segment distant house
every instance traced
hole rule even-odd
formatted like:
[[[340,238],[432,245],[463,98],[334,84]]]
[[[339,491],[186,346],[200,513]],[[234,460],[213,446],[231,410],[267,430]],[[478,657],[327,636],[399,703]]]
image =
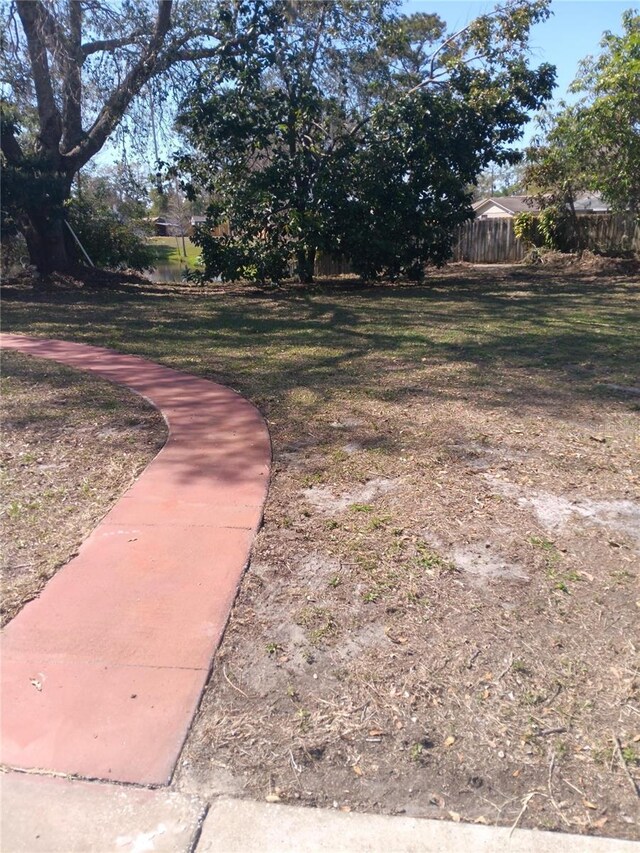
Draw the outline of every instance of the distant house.
[[[476,219],[511,218],[522,212],[536,212],[540,210],[535,202],[525,195],[493,197],[480,200],[472,205]],[[609,206],[596,193],[585,193],[578,196],[574,204],[577,214],[606,213],[610,211]]]
[[[213,236],[218,237],[230,234],[230,229],[228,223],[224,222],[209,229],[209,233]],[[195,227],[205,224],[207,221],[207,217],[198,215],[199,216],[192,216],[190,220],[191,230],[192,234]]]
[[[179,224],[171,221],[166,216],[160,216],[154,218],[151,220],[154,228],[154,232],[156,236],[170,236],[180,233],[181,229]]]
[[[492,197],[480,200],[473,205],[474,214],[476,219],[511,218],[522,212],[532,212],[538,209],[535,205],[529,202],[527,196],[507,196],[503,197]]]
[[[603,214],[612,212],[610,206],[596,193],[584,193],[577,197],[574,203],[576,213],[581,214]]]

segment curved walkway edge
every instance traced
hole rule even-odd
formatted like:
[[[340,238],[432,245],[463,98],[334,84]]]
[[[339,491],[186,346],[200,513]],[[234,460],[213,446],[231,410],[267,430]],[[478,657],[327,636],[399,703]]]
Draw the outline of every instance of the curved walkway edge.
[[[268,488],[271,454],[269,435],[263,418],[252,404],[228,388],[139,358],[88,345],[2,333],[0,345],[91,372],[143,395],[162,412],[170,432],[164,447],[81,546],[78,554],[51,579],[39,597],[26,605],[4,631],[2,643],[2,763],[15,768],[51,771],[94,779],[156,785],[168,783],[199,702],[259,526]]]

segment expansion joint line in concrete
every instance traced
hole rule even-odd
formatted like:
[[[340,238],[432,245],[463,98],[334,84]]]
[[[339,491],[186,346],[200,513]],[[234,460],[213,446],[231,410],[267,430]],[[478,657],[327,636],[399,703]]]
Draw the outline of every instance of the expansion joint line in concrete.
[[[9,766],[143,785],[167,785],[196,710],[229,615],[261,518],[268,487],[271,456],[269,435],[263,418],[252,404],[227,387],[135,357],[83,344],[2,334],[1,346],[88,371],[124,386],[149,400],[162,413],[169,430],[165,446],[82,544],[78,554],[51,579],[39,597],[26,605],[5,630],[2,643],[2,762]]]

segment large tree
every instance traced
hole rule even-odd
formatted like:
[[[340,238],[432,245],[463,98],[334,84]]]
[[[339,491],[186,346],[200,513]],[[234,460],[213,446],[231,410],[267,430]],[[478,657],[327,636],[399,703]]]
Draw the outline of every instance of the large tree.
[[[9,216],[26,238],[31,260],[43,272],[68,268],[70,257],[64,227],[64,206],[69,197],[74,177],[103,147],[142,96],[151,111],[172,89],[199,72],[201,62],[220,55],[228,57],[252,44],[269,18],[269,0],[183,0],[179,3],[163,0],[5,0],[2,5],[0,59],[2,63],[1,146],[3,165],[3,216]],[[146,112],[141,110],[131,134],[139,134]]]
[[[366,278],[382,273],[420,275],[426,262],[442,263],[449,254],[455,226],[471,216],[469,187],[489,162],[508,163],[517,157],[512,147],[531,111],[539,108],[551,94],[555,72],[548,64],[532,70],[526,60],[529,26],[548,15],[547,0],[516,0],[482,17],[456,33],[447,33],[444,22],[432,15],[400,15],[388,0],[325,0],[315,3],[288,4],[281,24],[256,50],[236,54],[232,67],[224,60],[207,74],[183,106],[180,122],[191,147],[180,160],[178,170],[192,178],[192,189],[205,188],[214,200],[209,210],[212,224],[228,223],[231,233],[214,241],[204,229],[200,237],[208,274],[280,278],[293,256],[300,279],[309,282],[317,249],[343,253]]]

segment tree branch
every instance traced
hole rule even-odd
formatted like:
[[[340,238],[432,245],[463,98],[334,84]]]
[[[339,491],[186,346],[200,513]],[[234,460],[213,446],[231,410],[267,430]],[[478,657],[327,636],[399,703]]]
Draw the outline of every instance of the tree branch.
[[[65,48],[62,65],[63,71],[63,134],[61,142],[62,151],[67,150],[77,144],[82,137],[82,84],[80,59],[81,53],[82,9],[80,0],[69,0],[69,36]]]
[[[143,33],[139,29],[124,37],[98,40],[83,44],[80,49],[81,59],[81,63],[84,63],[88,56],[98,52],[106,52],[113,51],[119,48],[131,45],[137,43]]]
[[[66,46],[65,36],[56,19],[50,12],[43,2],[38,2],[31,4],[35,7],[34,12],[37,22],[45,39],[46,45],[50,52],[54,55],[64,50]]]
[[[70,168],[82,168],[95,153],[100,150],[122,117],[132,101],[146,83],[157,73],[159,56],[167,33],[171,25],[172,0],[158,0],[156,19],[152,36],[148,44],[143,50],[141,57],[110,96],[97,117],[93,125],[82,141],[67,153],[66,158]]]
[[[62,130],[61,116],[55,101],[45,42],[45,29],[41,25],[42,3],[28,0],[17,0],[16,7],[25,33],[35,87],[39,122],[39,140],[43,148],[50,153],[57,152]]]

